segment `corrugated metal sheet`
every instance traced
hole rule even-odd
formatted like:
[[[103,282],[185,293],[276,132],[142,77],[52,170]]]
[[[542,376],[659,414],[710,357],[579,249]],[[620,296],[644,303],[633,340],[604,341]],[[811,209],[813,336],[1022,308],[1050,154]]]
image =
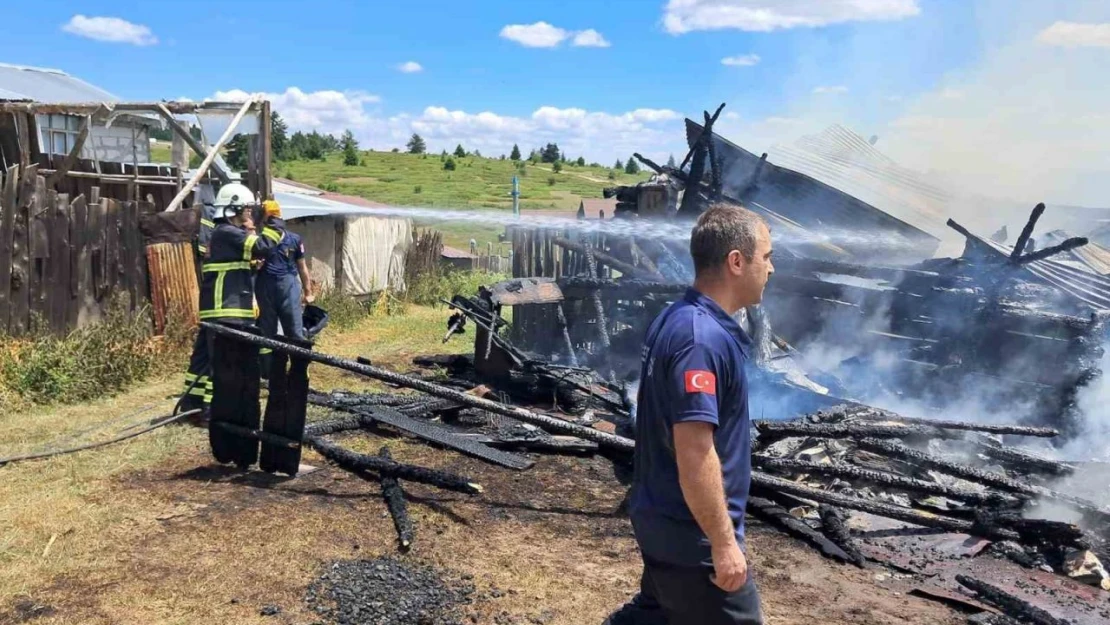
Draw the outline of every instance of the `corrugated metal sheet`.
[[[1066,259],[1067,263],[1103,276],[1110,275],[1110,250],[1092,241],[1086,245],[1060,254],[1052,259],[1061,262]],[[1055,230],[1045,234],[1040,242],[1039,248],[1051,247],[1076,236],[1064,230]]]
[[[108,92],[59,70],[13,65],[0,63],[0,99],[25,100],[48,103],[69,103],[118,102],[119,98]]]
[[[918,173],[900,166],[882,153],[861,136],[840,125],[834,125],[819,134],[803,137],[793,145],[774,145],[768,151],[769,160],[776,164],[804,174],[840,190],[920,230],[941,239],[950,233],[945,224],[950,212],[951,194],[926,180]]]
[[[714,133],[712,140],[721,166],[724,194],[752,205],[758,205],[824,240],[849,252],[858,260],[880,260],[884,262],[916,262],[933,256],[940,241],[938,237],[885,212],[866,202],[804,173],[766,161]],[[688,118],[686,122],[687,142],[692,145],[702,131],[702,127]]]
[[[162,334],[168,322],[187,323],[191,326],[198,324],[197,313],[199,309],[199,288],[195,266],[195,257],[191,243],[163,243],[151,245],[146,248],[152,305],[154,313],[155,330],[157,334]]]

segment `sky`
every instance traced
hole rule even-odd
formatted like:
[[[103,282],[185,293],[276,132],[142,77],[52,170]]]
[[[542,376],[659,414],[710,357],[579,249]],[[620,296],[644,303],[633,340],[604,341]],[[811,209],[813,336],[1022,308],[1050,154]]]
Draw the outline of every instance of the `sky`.
[[[1110,62],[1110,1],[1086,0],[589,0],[349,2],[195,1],[187,4],[92,2],[40,2],[6,6],[0,62],[62,69],[128,100],[238,99],[249,93],[265,93],[293,130],[352,131],[365,149],[401,148],[414,131],[424,136],[431,150],[452,149],[459,143],[488,155],[508,153],[515,142],[525,151],[553,140],[570,156],[608,164],[638,151],[659,160],[686,153],[682,120],[727,103],[717,131],[756,154],[839,122],[866,137],[879,136],[877,147],[903,164],[936,175],[961,188],[1025,201],[1110,206],[1105,190],[1110,173],[1110,115],[1105,104],[1110,86],[1104,67]]]

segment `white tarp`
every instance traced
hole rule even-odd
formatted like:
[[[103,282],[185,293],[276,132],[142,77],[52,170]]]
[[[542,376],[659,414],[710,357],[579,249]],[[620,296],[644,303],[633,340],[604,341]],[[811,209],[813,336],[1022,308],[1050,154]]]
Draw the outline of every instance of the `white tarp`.
[[[357,296],[369,295],[385,289],[404,290],[404,257],[412,242],[412,222],[407,218],[346,215],[336,215],[291,220],[288,228],[302,236],[312,280],[322,289],[326,290],[334,287],[336,260],[335,256],[337,231],[335,219],[347,219],[346,237],[343,243],[343,255],[344,293]]]

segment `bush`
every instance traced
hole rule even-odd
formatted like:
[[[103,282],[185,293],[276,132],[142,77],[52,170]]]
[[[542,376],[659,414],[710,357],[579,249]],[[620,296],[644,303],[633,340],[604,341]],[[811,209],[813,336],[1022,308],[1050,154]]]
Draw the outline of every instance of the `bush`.
[[[608,179],[611,180],[615,180],[616,176],[614,171],[610,170],[608,173]]]
[[[338,192],[339,188],[337,184],[332,182],[324,183],[321,187],[321,189],[327,192]]]
[[[556,184],[557,180],[555,176],[549,176],[547,180],[547,182],[549,186],[553,186]]]
[[[413,189],[413,193],[416,194],[421,194],[422,192],[422,185],[415,185]]]
[[[320,294],[317,298],[315,304],[328,312],[329,319],[328,327],[338,330],[346,330],[353,327],[366,318],[368,314],[366,306],[355,297],[342,293],[339,289],[333,288]]]
[[[405,298],[410,303],[420,305],[428,305],[438,307],[443,305],[440,300],[450,300],[454,295],[459,294],[470,296],[476,295],[479,286],[489,285],[508,279],[508,276],[480,272],[446,269],[442,273],[432,274],[422,274],[410,283]]]
[[[444,162],[443,169],[445,170],[452,171],[456,170],[457,165],[453,157],[448,157]]]
[[[28,401],[36,403],[76,403],[114,394],[158,371],[183,370],[185,352],[180,349],[182,342],[191,347],[191,337],[178,337],[174,340],[157,340],[152,335],[149,311],[145,309],[132,314],[128,306],[117,300],[102,319],[61,337],[43,333],[24,340],[8,339],[0,352],[0,386]]]
[[[553,165],[553,172],[556,173],[560,173],[562,170],[562,163],[557,161]]]

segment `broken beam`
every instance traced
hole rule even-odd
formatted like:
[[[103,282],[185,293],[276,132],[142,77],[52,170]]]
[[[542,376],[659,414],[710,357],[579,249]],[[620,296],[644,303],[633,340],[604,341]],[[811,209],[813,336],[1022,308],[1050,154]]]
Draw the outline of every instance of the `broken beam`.
[[[942,429],[921,425],[890,425],[866,423],[810,423],[802,421],[778,421],[758,420],[753,422],[760,434],[775,439],[797,436],[807,436],[838,439],[870,437],[881,438],[895,438],[918,437],[944,439],[960,438],[959,436]]]
[[[394,523],[398,536],[399,544],[402,551],[408,551],[414,539],[414,529],[412,520],[408,513],[404,492],[399,480],[394,476],[381,475],[380,479],[382,490],[382,494]],[[388,461],[393,461],[388,447],[383,447],[378,454],[381,458]]]
[[[776,526],[788,534],[808,543],[818,549],[827,557],[847,563],[855,563],[854,558],[834,542],[801,520],[791,515],[785,508],[770,500],[760,497],[753,496],[748,498],[747,505],[747,511],[768,523]]]
[[[352,472],[370,471],[383,476],[390,476],[426,484],[461,493],[474,494],[482,492],[482,487],[464,477],[442,471],[404,464],[374,456],[356,453],[341,447],[319,436],[305,438],[305,444],[327,459]]]
[[[860,551],[851,535],[842,511],[827,504],[820,504],[818,512],[822,522],[823,531],[826,536],[852,558],[853,563],[862,568],[865,566],[866,559]]]
[[[592,253],[597,262],[607,265],[628,277],[652,280],[663,280],[662,276],[644,270],[612,256],[588,244],[581,244],[562,237],[555,237],[552,242],[566,249],[586,255]]]
[[[1066,240],[1057,245],[1042,249],[1023,256],[1014,261],[1018,265],[1022,265],[1046,259],[1057,254],[1087,245],[1090,241],[1085,237],[1074,237]]]
[[[1069,625],[1068,621],[1055,618],[1048,612],[983,581],[963,575],[956,575],[956,582],[979,594],[979,599],[994,605],[1003,610],[1006,614],[1023,623],[1031,623],[1035,625]]]
[[[568,422],[564,420],[467,394],[453,389],[387,370],[316,351],[306,349],[211,322],[201,322],[201,326],[216,334],[230,337],[310,361],[363,375],[387,383],[420,391],[443,399],[447,399],[554,431],[593,441],[610,448],[623,451],[632,451],[635,446],[634,440]]]
[[[822,416],[827,415],[878,421],[895,421],[901,423],[930,426],[938,428],[981,432],[994,434],[1049,438],[1059,436],[1059,431],[1053,428],[1000,424],[983,424],[959,421],[926,419],[920,418],[906,417],[883,410],[860,406],[861,410],[844,410],[834,409],[830,411],[822,411]]]

